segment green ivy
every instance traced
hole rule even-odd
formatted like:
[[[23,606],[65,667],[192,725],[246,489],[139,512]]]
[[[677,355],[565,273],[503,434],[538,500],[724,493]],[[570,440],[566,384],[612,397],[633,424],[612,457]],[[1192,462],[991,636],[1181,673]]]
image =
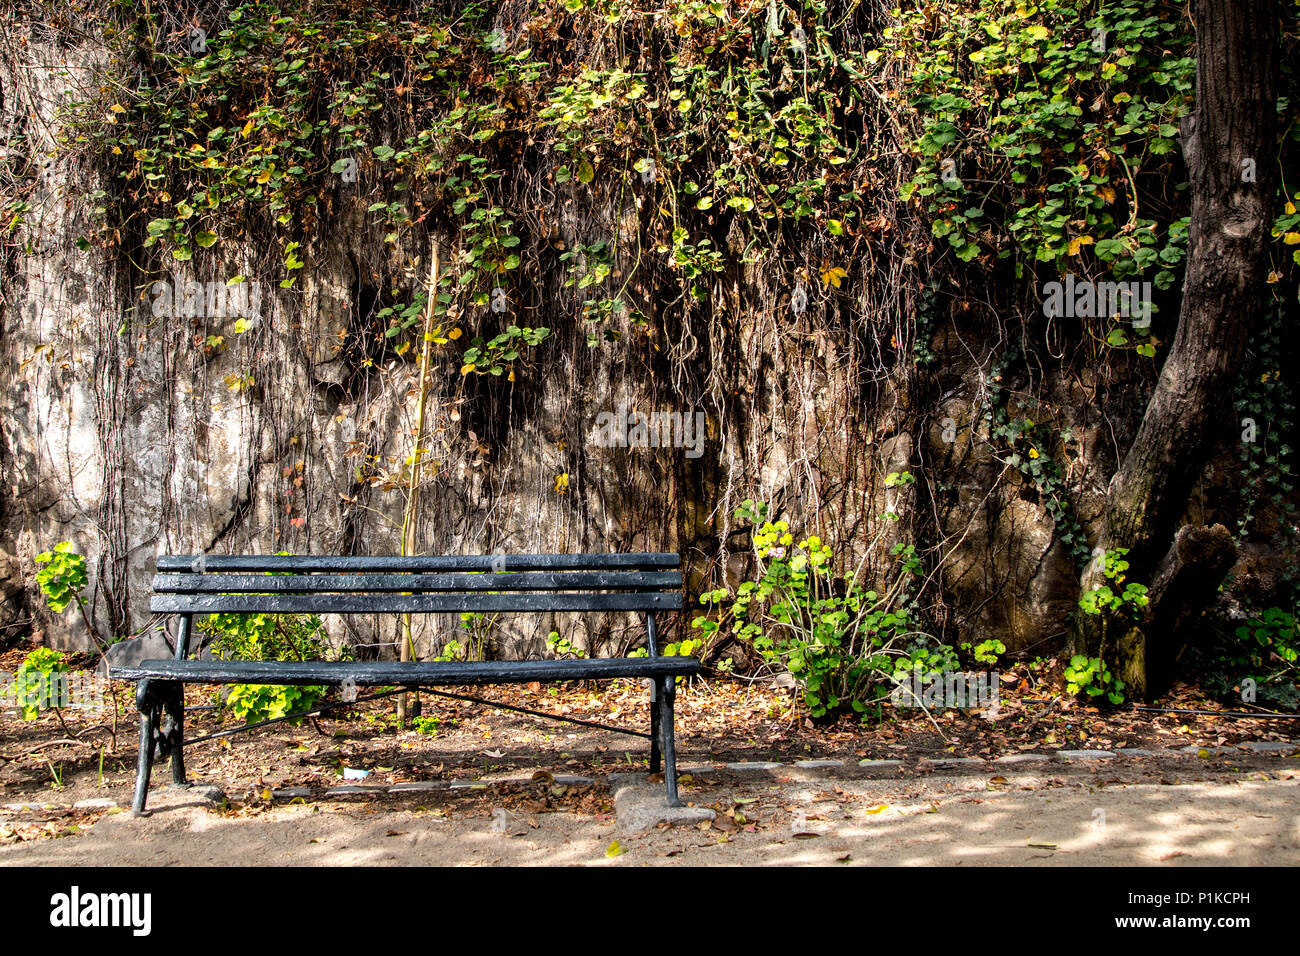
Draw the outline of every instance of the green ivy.
[[[1272,301],[1250,342],[1249,356],[1235,388],[1234,402],[1237,413],[1231,430],[1239,439],[1238,454],[1243,470],[1241,485],[1242,508],[1238,519],[1237,534],[1239,541],[1253,530],[1260,505],[1270,506],[1279,513],[1281,534],[1293,542],[1297,532],[1297,509],[1294,501],[1293,450],[1285,438],[1294,433],[1296,421],[1294,396],[1283,370],[1289,359],[1285,345],[1285,319],[1281,302]],[[1288,563],[1285,574],[1289,583],[1295,580],[1295,569]]]
[[[1022,353],[1018,346],[1012,346],[994,361],[986,382],[986,398],[981,417],[988,427],[991,443],[1004,462],[1017,470],[1037,490],[1044,508],[1052,519],[1059,538],[1069,550],[1079,568],[1085,566],[1090,555],[1086,532],[1074,511],[1062,472],[1053,455],[1053,450],[1059,441],[1063,443],[1070,437],[1068,431],[1058,434],[1046,425],[1027,417],[1013,418],[1008,410],[1010,391],[1005,381],[1014,362]]]
[[[902,190],[902,199],[917,202],[931,221],[931,231],[965,263],[984,253],[1016,260],[1018,274],[1025,263],[1044,263],[1062,272],[1080,269],[1087,248],[1098,266],[1119,278],[1153,272],[1157,288],[1171,288],[1185,252],[1186,231],[1170,213],[1175,198],[1159,188],[1151,214],[1137,202],[1136,177],[1168,177],[1180,119],[1192,106],[1195,62],[1181,4],[1121,0],[1098,7],[1090,0],[982,0],[978,3],[950,3],[937,19],[929,8],[894,11],[900,26],[885,32],[886,45],[874,53],[895,56],[910,64],[905,88],[921,127],[915,144],[918,171]]]

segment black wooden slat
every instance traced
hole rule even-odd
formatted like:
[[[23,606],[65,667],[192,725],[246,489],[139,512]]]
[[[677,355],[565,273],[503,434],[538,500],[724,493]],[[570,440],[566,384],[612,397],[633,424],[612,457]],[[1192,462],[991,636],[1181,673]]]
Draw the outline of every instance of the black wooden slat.
[[[150,607],[154,613],[193,613],[200,614],[220,612],[247,613],[406,613],[473,612],[620,611],[680,610],[683,605],[680,593],[649,592],[645,593],[614,593],[418,594],[254,594],[216,595],[160,594],[152,597]]]
[[[408,686],[507,683],[525,683],[533,681],[650,677],[674,675],[687,676],[702,673],[700,662],[690,657],[662,657],[654,658],[604,658],[600,659],[484,662],[270,662],[209,660],[195,661],[154,660],[131,666],[111,668],[110,677],[132,681],[149,678],[205,683],[340,684],[350,677],[359,686],[404,685]]]
[[[494,559],[503,571],[588,570],[654,570],[679,568],[681,562],[680,555],[671,553],[527,554],[506,554],[500,555],[400,556],[262,555],[159,555],[155,567],[160,572],[197,572],[199,557],[203,558],[202,566],[208,572],[235,572],[294,571],[305,573],[356,572],[415,572],[492,571]]]
[[[378,574],[366,573],[348,575],[330,574],[295,575],[237,574],[157,574],[153,580],[153,591],[160,593],[194,593],[264,592],[287,593],[345,592],[428,592],[574,590],[661,590],[681,588],[682,578],[680,571],[638,572],[569,571],[525,573]]]

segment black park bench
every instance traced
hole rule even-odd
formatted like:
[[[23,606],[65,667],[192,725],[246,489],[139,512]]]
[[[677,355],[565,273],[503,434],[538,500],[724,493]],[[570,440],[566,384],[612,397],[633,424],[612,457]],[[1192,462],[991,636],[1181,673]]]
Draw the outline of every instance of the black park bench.
[[[171,758],[173,784],[186,786],[183,746],[197,742],[184,740],[184,683],[369,686],[407,690],[448,685],[476,685],[618,678],[650,679],[652,688],[650,734],[485,701],[481,703],[650,739],[650,772],[659,772],[661,754],[669,805],[678,807],[673,712],[677,677],[700,674],[702,666],[694,658],[658,655],[656,613],[682,609],[680,560],[677,554],[620,553],[381,557],[377,556],[158,556],[150,610],[179,617],[173,658],[113,668],[112,678],[136,681],[140,718],[140,744],[133,810],[143,814],[154,760]],[[427,662],[191,660],[190,656],[194,616],[220,612],[337,614],[483,612],[538,613],[585,611],[644,613],[648,656],[592,659]],[[328,706],[281,719],[319,713]]]

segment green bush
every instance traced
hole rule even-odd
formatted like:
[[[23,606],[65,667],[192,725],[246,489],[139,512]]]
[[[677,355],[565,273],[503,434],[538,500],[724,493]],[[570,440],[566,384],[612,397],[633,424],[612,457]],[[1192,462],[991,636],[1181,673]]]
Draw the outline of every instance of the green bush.
[[[1069,693],[1075,695],[1083,693],[1092,698],[1104,695],[1113,704],[1118,705],[1123,702],[1125,683],[1113,675],[1100,657],[1090,658],[1084,655],[1074,655],[1064,673]]]
[[[1117,590],[1125,581],[1129,563],[1123,558],[1130,550],[1124,547],[1105,552],[1103,574],[1114,586],[1102,584],[1084,593],[1077,604],[1085,614],[1094,615],[1124,610],[1135,620],[1140,619],[1143,610],[1149,603],[1146,586],[1131,582],[1124,586],[1122,591]]]
[[[1300,635],[1295,614],[1276,607],[1271,607],[1248,619],[1247,623],[1237,628],[1235,634],[1251,655],[1250,662],[1265,681],[1284,677],[1295,679],[1300,676]]]
[[[278,615],[266,613],[216,613],[199,622],[198,628],[213,635],[212,648],[214,655],[222,659],[267,661],[314,660],[329,656],[321,621],[316,615]],[[282,717],[312,707],[325,696],[328,688],[322,685],[277,685],[248,684],[233,686],[223,707],[248,724]]]
[[[1244,622],[1202,656],[1205,689],[1213,693],[1243,701],[1293,709],[1300,709],[1300,626],[1294,609],[1289,611],[1278,607],[1271,607],[1250,613]],[[1254,681],[1254,701],[1242,697],[1246,681]]]
[[[704,614],[692,621],[709,645],[729,623],[731,635],[750,644],[765,660],[785,666],[793,676],[803,682],[805,702],[813,716],[822,716],[847,707],[861,714],[888,696],[891,690],[914,673],[945,673],[957,669],[956,651],[939,643],[916,630],[909,607],[909,588],[921,569],[912,546],[896,545],[890,554],[899,562],[884,594],[860,586],[856,576],[838,576],[833,569],[831,548],[815,535],[796,542],[785,520],[766,521],[767,505],[745,500],[735,517],[756,523],[753,541],[759,568],[757,580],[741,583],[734,597],[724,588],[701,595],[700,603],[716,609],[717,619]],[[730,607],[721,607],[730,597]]]
[[[50,608],[55,614],[61,614],[71,603],[76,605],[91,639],[102,651],[115,641],[104,642],[98,638],[87,611],[87,601],[80,593],[87,584],[86,560],[84,556],[74,551],[70,542],[61,542],[52,549],[37,555],[35,561],[41,565],[36,574],[36,581]]]
[[[73,602],[81,604],[84,599],[79,596],[87,581],[85,557],[73,551],[71,543],[62,541],[51,550],[35,556],[36,562],[45,566],[36,573],[36,580],[52,611],[61,613]]]
[[[16,671],[12,689],[22,720],[35,720],[40,710],[57,707],[57,688],[59,679],[56,675],[69,673],[69,668],[62,653],[48,648],[36,648],[29,653]]]

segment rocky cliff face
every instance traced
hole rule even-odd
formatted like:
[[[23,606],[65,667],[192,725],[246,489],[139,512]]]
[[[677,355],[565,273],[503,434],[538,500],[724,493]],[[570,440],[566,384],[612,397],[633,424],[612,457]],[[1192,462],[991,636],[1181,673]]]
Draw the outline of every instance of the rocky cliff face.
[[[730,516],[743,498],[763,499],[798,527],[836,542],[845,561],[883,575],[893,543],[916,542],[927,574],[921,602],[950,639],[1001,639],[1011,651],[1044,652],[1060,641],[1078,590],[1078,564],[1045,497],[1007,463],[987,420],[991,371],[1007,348],[990,311],[930,276],[893,186],[908,161],[895,152],[875,159],[884,226],[843,267],[858,280],[842,295],[817,278],[818,262],[784,264],[803,275],[803,304],[767,270],[741,263],[707,278],[712,305],[704,311],[665,270],[638,273],[638,263],[658,254],[636,241],[643,204],[620,189],[517,181],[529,236],[521,251],[531,279],[496,312],[491,302],[455,316],[470,332],[515,322],[552,331],[504,376],[460,374],[462,341],[434,350],[418,547],[424,553],[679,550],[689,567],[690,593],[744,579],[751,549]],[[66,109],[114,79],[130,87],[141,67],[110,52],[106,41],[32,28],[28,42],[8,45],[0,57],[5,193],[25,204],[4,247],[0,345],[0,583],[0,628],[32,628],[60,648],[90,645],[78,616],[49,614],[34,584],[34,555],[65,539],[88,557],[90,620],[101,638],[128,636],[147,626],[152,559],[163,552],[396,553],[400,547],[403,462],[412,454],[420,344],[400,354],[366,339],[378,310],[424,281],[433,240],[454,276],[461,260],[458,232],[435,228],[389,241],[365,217],[368,167],[320,192],[320,222],[297,253],[306,261],[291,288],[280,287],[281,247],[250,235],[184,261],[157,260],[137,242],[87,243],[88,221],[109,183],[97,158],[69,145]],[[1097,383],[1022,374],[1018,386],[1049,402],[1077,438],[1047,453],[1066,462],[1062,497],[1087,533],[1115,462],[1112,435],[1093,412]],[[610,283],[630,277],[645,323],[616,313],[592,346],[579,290],[565,284],[566,250],[616,235]],[[660,432],[686,425],[675,447],[612,447],[599,416],[664,412]],[[636,638],[623,621],[583,621],[586,642],[597,648]],[[331,623],[362,643],[392,642],[393,621]],[[423,653],[439,647],[455,622],[431,622],[419,638]],[[888,484],[888,474],[916,474],[913,485]],[[552,624],[521,625],[534,640]],[[531,161],[554,167],[557,157],[544,151]],[[914,342],[935,358],[918,365]]]

